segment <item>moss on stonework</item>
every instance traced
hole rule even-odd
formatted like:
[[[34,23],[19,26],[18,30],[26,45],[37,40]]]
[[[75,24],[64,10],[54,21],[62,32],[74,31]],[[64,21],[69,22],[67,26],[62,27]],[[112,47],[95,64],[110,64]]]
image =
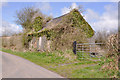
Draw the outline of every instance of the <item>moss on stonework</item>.
[[[58,24],[53,27],[55,28],[49,29],[45,29],[39,33],[36,33],[32,35],[38,37],[45,35],[49,41],[50,39],[51,41],[51,46],[52,50],[61,50],[72,49],[72,45],[73,41],[77,41],[78,42],[83,43],[87,42],[87,38],[89,38],[93,36],[94,34],[94,32],[90,25],[88,24],[79,12],[79,11],[74,9],[73,11],[72,11],[62,18],[62,19]]]
[[[73,20],[72,21],[72,26],[74,27],[78,27],[84,32],[85,32],[88,38],[92,37],[94,35],[94,31],[91,27],[85,20],[78,10],[74,9],[73,12],[72,10],[68,16],[69,20]],[[67,17],[66,16],[66,18],[67,18]],[[70,19],[70,18],[71,18],[72,19]]]

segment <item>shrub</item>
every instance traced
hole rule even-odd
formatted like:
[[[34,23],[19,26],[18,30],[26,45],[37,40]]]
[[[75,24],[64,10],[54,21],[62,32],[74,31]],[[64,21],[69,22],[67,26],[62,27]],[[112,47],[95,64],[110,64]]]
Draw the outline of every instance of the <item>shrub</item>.
[[[113,34],[109,36],[106,43],[106,47],[108,48],[108,52],[105,59],[106,62],[105,63],[102,67],[103,70],[110,71],[112,70],[112,72],[108,73],[111,75],[112,74],[115,75],[111,77],[117,77],[118,69],[119,71],[118,66],[118,54],[119,56],[118,47],[118,34]],[[113,73],[114,73],[115,74],[113,74]]]
[[[107,54],[108,57],[113,56],[118,56],[118,52],[119,54],[118,49],[118,34],[113,34],[109,36],[106,43],[106,47],[108,48],[108,56]]]
[[[32,35],[28,35],[27,33],[23,33],[22,38],[22,45],[25,46],[23,47],[28,49],[29,47],[29,43],[32,39]]]
[[[2,37],[2,47],[15,50],[22,51],[24,50],[24,46],[22,44],[22,35],[13,35],[15,36],[7,37]]]
[[[10,40],[9,42],[10,38],[11,37],[2,37],[2,46],[5,47],[10,47]]]

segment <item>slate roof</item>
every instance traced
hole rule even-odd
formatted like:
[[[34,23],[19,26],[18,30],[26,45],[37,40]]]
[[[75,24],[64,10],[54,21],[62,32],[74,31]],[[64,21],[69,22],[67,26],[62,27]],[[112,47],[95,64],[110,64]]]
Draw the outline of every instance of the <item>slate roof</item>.
[[[38,33],[44,31],[45,29],[49,29],[48,30],[53,28],[62,21],[62,20],[65,16],[69,14],[70,13],[63,15],[59,17],[55,18],[51,20],[45,25],[43,29],[39,30]]]

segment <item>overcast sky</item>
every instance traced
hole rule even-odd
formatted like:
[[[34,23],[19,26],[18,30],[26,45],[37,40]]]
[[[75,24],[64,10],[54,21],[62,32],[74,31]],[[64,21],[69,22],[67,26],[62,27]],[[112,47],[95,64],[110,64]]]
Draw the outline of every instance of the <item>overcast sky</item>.
[[[104,30],[106,30],[108,32],[113,31],[118,29],[118,3],[116,2],[5,2],[7,3],[2,3],[2,7],[1,5],[0,9],[2,9],[2,29],[0,29],[0,32],[2,32],[5,33],[6,31],[16,33],[18,33],[22,31],[22,27],[21,26],[16,24],[15,21],[16,17],[15,19],[16,11],[18,11],[23,8],[29,6],[34,6],[40,8],[40,9],[43,13],[47,15],[51,15],[55,18],[70,12],[70,11],[69,7],[72,6],[72,9],[77,8],[78,8],[78,5],[82,5],[85,10],[86,11],[82,14],[85,19],[91,26],[95,31]],[[1,33],[0,34],[1,36]]]

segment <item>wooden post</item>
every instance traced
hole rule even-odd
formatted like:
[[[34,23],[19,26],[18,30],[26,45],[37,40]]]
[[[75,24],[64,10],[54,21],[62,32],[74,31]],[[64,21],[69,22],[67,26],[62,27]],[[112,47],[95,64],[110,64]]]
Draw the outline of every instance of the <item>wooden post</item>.
[[[120,29],[119,27],[118,36],[118,44],[120,44]],[[118,45],[118,53],[120,53],[120,45]],[[120,23],[119,22],[119,24],[120,24]],[[120,54],[119,55],[120,57]]]
[[[91,44],[89,45],[90,47],[90,54],[91,52]]]
[[[75,40],[73,43],[73,53],[76,54],[76,46],[77,42]]]

